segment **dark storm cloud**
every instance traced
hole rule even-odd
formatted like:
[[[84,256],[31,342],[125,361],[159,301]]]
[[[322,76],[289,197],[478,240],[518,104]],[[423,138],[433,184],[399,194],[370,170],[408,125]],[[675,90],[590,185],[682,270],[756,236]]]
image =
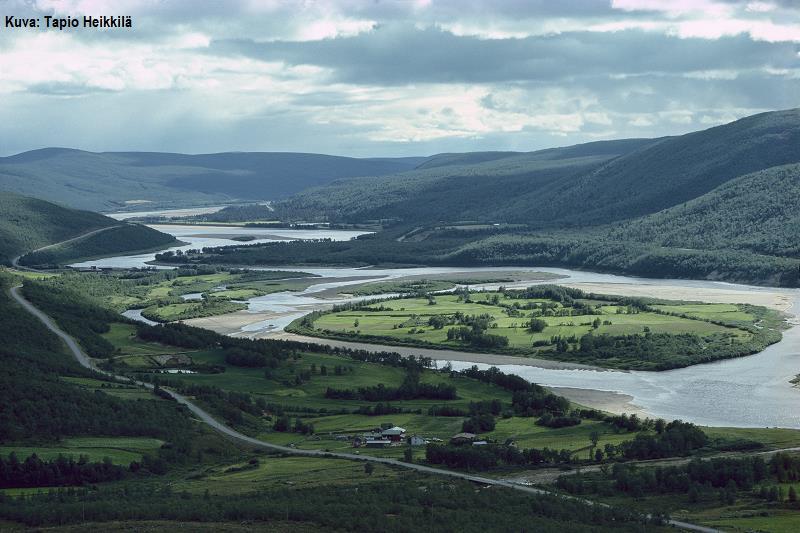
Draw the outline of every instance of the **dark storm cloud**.
[[[484,39],[468,36],[458,36],[437,28],[420,29],[407,25],[387,25],[353,37],[306,42],[256,42],[248,40],[230,40],[213,42],[208,51],[213,54],[240,55],[267,61],[282,61],[294,65],[308,64],[333,69],[336,79],[341,82],[398,85],[413,83],[480,83],[522,80],[554,81],[589,76],[658,72],[677,73],[708,70],[747,69],[764,67],[785,68],[798,67],[797,45],[790,43],[772,43],[753,41],[743,35],[714,40],[681,38],[635,30],[611,33],[587,32],[528,37],[521,39]]]

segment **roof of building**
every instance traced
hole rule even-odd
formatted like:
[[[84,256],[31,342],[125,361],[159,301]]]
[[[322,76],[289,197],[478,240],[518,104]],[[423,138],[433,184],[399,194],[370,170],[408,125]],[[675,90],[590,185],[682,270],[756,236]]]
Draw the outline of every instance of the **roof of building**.
[[[466,432],[462,432],[457,434],[452,437],[452,439],[464,439],[471,440],[476,438],[476,434]]]
[[[393,427],[382,431],[383,436],[384,435],[400,435],[405,433],[406,432],[405,428],[397,427],[399,426],[395,426]]]

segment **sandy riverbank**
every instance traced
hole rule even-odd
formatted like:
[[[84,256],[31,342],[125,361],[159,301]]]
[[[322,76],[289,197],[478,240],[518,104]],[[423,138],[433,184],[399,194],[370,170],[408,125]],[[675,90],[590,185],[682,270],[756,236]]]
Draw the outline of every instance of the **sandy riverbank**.
[[[556,394],[563,396],[576,403],[616,414],[636,414],[642,418],[650,415],[640,407],[632,403],[633,397],[629,395],[617,392],[575,388],[569,387],[547,387]]]
[[[254,332],[243,332],[242,328],[261,322],[269,323],[278,319],[296,313],[286,313],[264,312],[253,313],[246,311],[239,311],[221,315],[190,319],[181,322],[191,326],[207,329],[223,335],[242,337],[254,337],[256,333],[269,333],[264,331]]]
[[[593,293],[638,297],[647,297],[663,299],[707,302],[712,303],[744,303],[762,306],[785,312],[792,307],[792,297],[788,294],[778,290],[774,291],[712,288],[680,287],[672,285],[652,284],[598,283],[585,282],[581,283],[573,283],[567,282],[560,285],[574,288]]]
[[[361,284],[330,288],[314,294],[315,297],[324,298],[336,298],[350,296],[374,283],[402,283],[425,280],[430,281],[451,281],[457,284],[462,284],[466,282],[479,282],[469,284],[479,289],[484,287],[507,286],[528,286],[545,281],[551,281],[555,283],[559,280],[566,278],[567,276],[545,272],[533,271],[505,271],[479,270],[481,271],[457,272],[442,274],[424,274],[412,275],[389,279],[377,278]],[[489,280],[506,279],[510,281],[503,282],[480,281],[484,279]]]

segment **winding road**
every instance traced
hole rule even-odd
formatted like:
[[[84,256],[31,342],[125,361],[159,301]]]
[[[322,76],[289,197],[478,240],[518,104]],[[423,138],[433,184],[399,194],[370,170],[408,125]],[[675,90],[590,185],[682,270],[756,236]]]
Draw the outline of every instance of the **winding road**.
[[[307,450],[272,444],[247,436],[224,424],[186,397],[169,389],[161,389],[168,393],[174,400],[185,406],[201,421],[220,433],[235,441],[258,448],[300,456],[320,457],[378,463],[435,475],[450,477],[487,485],[503,487],[537,495],[554,495],[551,491],[523,485],[507,480],[484,477],[411,463],[389,458],[372,457],[340,452],[329,452],[321,450]],[[85,353],[74,339],[60,328],[51,318],[23,297],[20,291],[21,285],[10,288],[10,294],[14,300],[43,323],[48,329],[64,341],[71,353],[82,366],[112,378],[137,385],[152,390],[154,385],[109,372],[98,368],[92,359]],[[669,525],[687,530],[703,533],[720,533],[719,530],[677,520],[668,520]],[[561,497],[593,505],[606,507],[606,504],[569,496],[559,495]]]

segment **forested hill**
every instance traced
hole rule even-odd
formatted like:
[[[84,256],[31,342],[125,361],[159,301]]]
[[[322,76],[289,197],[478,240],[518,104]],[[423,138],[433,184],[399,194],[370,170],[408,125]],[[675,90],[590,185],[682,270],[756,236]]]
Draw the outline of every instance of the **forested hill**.
[[[739,177],[698,198],[655,214],[627,222],[610,230],[609,238],[622,241],[634,241],[672,248],[697,249],[740,249],[766,255],[790,257],[800,257],[800,163],[776,167]]]
[[[45,201],[9,193],[0,193],[0,259],[7,263],[11,258],[31,250],[56,242],[62,241],[93,230],[117,224],[114,220],[96,213],[73,210]]]
[[[243,152],[194,155],[137,152],[95,153],[69,149],[49,148],[0,158],[0,190],[33,196],[78,208],[99,211],[117,210],[132,203],[151,208],[171,206],[190,206],[242,199],[253,200],[274,200],[341,178],[361,176],[378,176],[414,169],[425,158],[402,158],[362,159],[315,154],[266,152],[250,153]]]
[[[516,221],[528,213],[542,195],[551,194],[610,160],[656,142],[648,139],[628,139],[624,140],[597,142],[525,153],[503,152],[481,152],[461,154],[441,154],[430,158],[413,171],[385,177],[359,178],[336,181],[324,187],[309,190],[276,205],[278,216],[297,219],[329,219],[335,221],[360,221],[366,219],[388,219],[419,221],[497,220]]]
[[[575,182],[552,198],[547,216],[581,225],[619,220],[656,212],[700,196],[739,176],[775,166],[800,162],[800,109],[754,115],[725,125],[664,140],[617,159]]]
[[[120,226],[120,222],[96,213],[66,208],[46,201],[4,192],[0,193],[0,263],[9,264],[12,258],[41,247],[73,238],[99,229]],[[77,257],[84,253],[88,255],[102,255],[106,252],[131,251],[168,245],[176,242],[173,237],[140,225],[122,225],[119,231],[124,231],[124,239],[105,237],[100,236],[117,232],[117,228],[107,230],[83,241],[76,242],[69,246],[72,255],[62,252],[62,258]]]
[[[543,228],[597,225],[654,213],[700,196],[739,176],[776,166],[800,162],[800,109],[759,114],[703,131],[651,141],[637,140],[592,143],[576,147],[500,157],[482,163],[425,168],[386,178],[340,180],[327,186],[305,192],[275,205],[279,213],[299,218],[326,217],[332,220],[394,219],[403,222],[429,222],[471,220],[486,222],[515,222]]]

